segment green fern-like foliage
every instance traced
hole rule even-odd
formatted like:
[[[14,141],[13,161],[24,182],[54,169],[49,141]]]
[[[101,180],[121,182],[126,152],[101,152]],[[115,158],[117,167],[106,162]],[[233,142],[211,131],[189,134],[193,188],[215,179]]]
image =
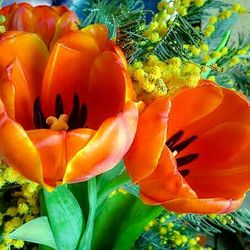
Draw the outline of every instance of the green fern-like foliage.
[[[139,0],[135,1],[127,0],[117,0],[119,1],[111,0],[106,0],[102,1],[96,0],[91,0],[87,2],[87,7],[84,9],[82,11],[85,18],[81,23],[82,26],[86,26],[90,24],[97,23],[102,23],[108,26],[111,38],[115,37],[117,28],[123,24],[125,24],[120,22],[124,22],[129,21],[130,17],[130,12],[141,10],[144,8],[143,1]],[[122,16],[122,20],[120,19]]]
[[[191,249],[189,248],[199,249],[199,238],[203,235],[210,236],[215,238],[223,232],[224,235],[232,233],[242,235],[240,234],[250,235],[250,210],[242,209],[227,215],[197,215],[193,214],[181,215],[165,211],[161,216],[150,223],[150,225],[145,228],[145,231],[137,241],[134,248],[137,249],[151,249],[155,250],[162,249]],[[208,242],[207,247],[212,245]]]
[[[154,44],[154,47],[151,52],[152,53],[156,55],[161,59],[164,60],[169,59],[173,57],[179,57],[183,59],[189,59],[189,56],[186,51],[183,47],[183,44],[193,45],[198,46],[198,45],[203,39],[203,37],[201,33],[193,27],[185,17],[181,17],[180,15],[176,15],[173,22],[168,31],[162,39],[158,43]]]
[[[211,15],[210,13],[212,8],[213,9],[220,10],[226,7],[228,7],[232,5],[233,4],[227,3],[225,2],[227,1],[213,0],[207,0],[202,6],[192,5],[188,8],[188,14],[185,16],[190,23],[194,25],[200,24],[201,20]]]
[[[228,53],[221,58],[217,62],[218,66],[225,69],[223,73],[219,72],[211,72],[211,74],[215,76],[217,81],[223,86],[237,89],[239,91],[243,92],[246,96],[250,97],[250,78],[249,74],[250,68],[250,46],[249,48],[250,40],[250,36],[246,37],[243,33],[238,35],[238,40],[231,43],[228,47]],[[234,58],[238,58],[239,62],[236,66],[230,66],[230,61]],[[242,56],[241,51],[246,51]]]

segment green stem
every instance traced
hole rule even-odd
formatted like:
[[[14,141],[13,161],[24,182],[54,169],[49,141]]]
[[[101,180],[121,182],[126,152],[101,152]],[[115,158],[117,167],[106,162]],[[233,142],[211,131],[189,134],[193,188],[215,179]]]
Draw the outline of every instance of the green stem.
[[[97,209],[98,210],[103,202],[107,196],[109,194],[116,189],[122,185],[126,183],[130,180],[130,178],[127,174],[127,172],[124,172],[124,173],[120,175],[115,178],[108,184],[103,188],[102,188],[98,194]]]
[[[220,52],[226,45],[230,37],[231,32],[230,31],[229,29],[224,35],[221,41],[218,46],[217,45],[216,51],[219,51]],[[212,69],[210,67],[207,71],[202,74],[202,78],[205,79],[207,78],[210,73]],[[218,59],[214,58],[212,59],[205,65],[208,66],[212,65],[218,61]]]
[[[94,178],[93,178],[88,181],[88,193],[89,209],[89,213],[86,227],[79,244],[78,250],[91,250],[92,238],[93,231],[95,218],[96,211],[97,197],[96,179]]]

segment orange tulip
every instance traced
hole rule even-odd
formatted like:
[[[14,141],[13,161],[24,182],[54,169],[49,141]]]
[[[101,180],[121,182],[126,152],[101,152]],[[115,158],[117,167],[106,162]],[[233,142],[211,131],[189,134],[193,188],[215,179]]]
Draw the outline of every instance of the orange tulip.
[[[69,31],[77,29],[76,22],[79,22],[77,16],[65,6],[50,7],[48,6],[40,6],[34,7],[27,3],[23,3],[17,4],[16,3],[9,6],[3,7],[0,11],[0,15],[4,15],[6,17],[6,21],[3,25],[10,31],[23,31],[37,33],[43,40],[48,47],[48,48],[52,48],[55,42],[64,34]]]
[[[162,204],[165,208],[176,212],[209,214],[210,213],[227,213],[239,207],[243,200],[246,193],[250,187],[250,108],[249,103],[245,97],[234,91],[219,87],[212,82],[203,80],[199,87],[184,90],[172,98],[164,97],[158,99],[148,106],[139,118],[137,134],[131,148],[125,158],[125,165],[134,182],[140,186],[141,196],[144,202],[151,205]]]
[[[30,180],[40,183],[48,188],[53,188],[62,183],[71,183],[87,180],[114,167],[123,157],[129,148],[135,135],[137,125],[138,113],[137,106],[132,102],[133,93],[125,59],[118,47],[108,40],[108,31],[104,25],[92,25],[81,31],[71,31],[58,40],[49,55],[46,45],[37,34],[21,32],[7,32],[1,37],[0,46],[1,55],[0,60],[0,154],[7,164],[15,169]]]

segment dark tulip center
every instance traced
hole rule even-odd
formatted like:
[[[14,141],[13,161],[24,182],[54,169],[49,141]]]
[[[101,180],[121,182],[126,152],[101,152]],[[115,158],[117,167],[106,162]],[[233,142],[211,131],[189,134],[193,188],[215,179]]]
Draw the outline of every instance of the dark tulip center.
[[[181,141],[181,140],[184,135],[184,131],[182,130],[180,130],[172,136],[167,140],[166,145],[171,151],[173,153],[177,155],[180,152],[187,148],[188,146],[198,138],[196,135],[194,135],[185,140]],[[182,167],[192,162],[199,157],[199,154],[197,153],[193,153],[185,156],[176,158],[177,166],[178,169],[180,173],[183,177],[187,176],[190,172],[190,170],[186,168],[184,169],[179,169]]]
[[[68,119],[63,122],[67,123],[68,130],[70,130],[84,127],[86,123],[88,110],[87,112],[87,106],[84,102],[81,105],[79,97],[77,93],[75,93],[73,97],[73,102],[71,111],[69,115],[66,115],[64,113],[63,99],[62,99],[61,95],[57,94],[55,101],[55,116],[51,118],[56,120],[60,120],[63,116],[64,120],[65,120],[65,115]],[[41,103],[40,97],[37,97],[34,101],[33,109],[34,113],[34,123],[36,128],[39,129],[46,128],[50,128],[50,127],[48,123],[48,119],[46,119],[43,113]]]

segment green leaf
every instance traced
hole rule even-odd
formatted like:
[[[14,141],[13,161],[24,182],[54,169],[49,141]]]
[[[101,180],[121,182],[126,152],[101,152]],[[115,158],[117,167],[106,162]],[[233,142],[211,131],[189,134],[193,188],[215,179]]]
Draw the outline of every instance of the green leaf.
[[[103,202],[111,192],[123,185],[125,185],[130,179],[127,173],[128,172],[123,172],[125,173],[121,174],[112,180],[108,183],[107,183],[105,187],[102,188],[98,194],[97,210],[98,209],[102,206],[102,204]]]
[[[72,250],[76,249],[84,226],[84,222],[80,206],[75,198],[72,193],[68,190],[65,185],[57,188],[52,192],[48,192],[44,189],[44,198],[51,227],[58,249],[68,249]]]
[[[133,206],[125,220],[122,221],[121,226],[119,229],[118,237],[113,248],[113,250],[126,250],[131,249],[134,243],[137,239],[143,232],[145,226],[152,220],[156,217],[159,216],[163,209],[161,206],[148,206],[142,203],[140,199],[136,199]]]
[[[139,199],[128,193],[118,191],[106,200],[102,207],[100,212],[97,216],[95,221],[95,225],[93,237],[93,241],[92,250],[107,249],[115,249],[124,250],[131,249],[131,247],[143,231],[145,226],[161,212],[164,209],[160,207],[150,207],[143,204]]]
[[[77,249],[82,250],[91,250],[93,230],[94,226],[95,216],[96,211],[97,193],[96,182],[96,178],[93,178],[88,181],[88,189],[89,209],[89,214],[87,223],[86,228],[80,241],[79,248]]]
[[[88,203],[88,191],[87,182],[79,182],[81,183],[67,184],[68,188],[72,194],[73,194],[76,199],[78,203],[81,208],[84,217],[84,221],[86,221],[88,217],[89,210]]]
[[[35,219],[23,225],[10,234],[9,233],[8,238],[22,240],[39,244],[42,244],[50,247],[54,249],[57,249],[54,237],[49,224],[48,219],[46,216],[42,216]]]
[[[122,160],[121,162],[117,164],[114,168],[102,174],[98,177],[97,178],[97,187],[98,193],[101,189],[105,188],[106,185],[110,183],[110,181],[111,181],[121,173],[124,168],[124,163]]]

